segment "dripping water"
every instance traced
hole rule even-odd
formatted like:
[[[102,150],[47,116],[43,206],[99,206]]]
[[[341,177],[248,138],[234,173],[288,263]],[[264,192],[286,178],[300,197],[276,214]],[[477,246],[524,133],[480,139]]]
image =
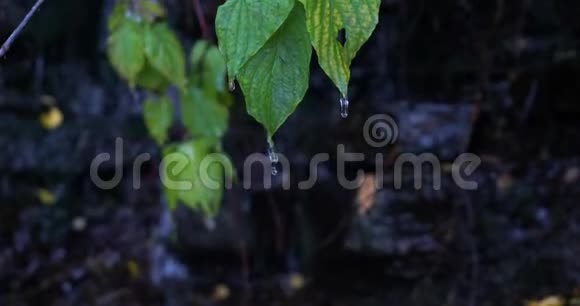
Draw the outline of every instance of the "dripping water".
[[[268,150],[268,157],[271,163],[271,173],[274,177],[275,174],[276,176],[278,172],[277,167],[277,163],[279,162],[279,158],[277,153],[276,152],[273,144],[270,144]]]
[[[348,116],[349,100],[345,97],[344,96],[340,98],[340,114],[342,118],[347,118]]]
[[[236,90],[236,87],[235,80],[231,80],[229,83],[229,91],[232,92]]]

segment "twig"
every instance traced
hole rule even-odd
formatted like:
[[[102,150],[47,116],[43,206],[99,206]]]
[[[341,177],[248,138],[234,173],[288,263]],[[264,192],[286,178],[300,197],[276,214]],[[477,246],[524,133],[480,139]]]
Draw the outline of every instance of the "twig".
[[[276,250],[278,254],[282,254],[284,246],[284,228],[280,212],[278,208],[275,203],[271,193],[268,193],[268,203],[270,207],[274,224],[275,236],[275,242]]]
[[[192,0],[193,5],[196,16],[197,17],[201,32],[203,38],[207,40],[211,39],[210,38],[210,35],[207,22],[205,18],[204,12],[200,2],[199,0]]]
[[[531,111],[536,100],[538,91],[538,87],[539,83],[537,79],[536,79],[532,81],[528,94],[525,100],[524,108],[520,116],[520,123],[523,123],[528,117]]]
[[[38,0],[18,26],[4,43],[0,49],[0,58],[2,58],[6,53],[9,49],[14,40],[15,40],[22,30],[26,25],[34,14],[37,11],[44,1],[45,0]]]

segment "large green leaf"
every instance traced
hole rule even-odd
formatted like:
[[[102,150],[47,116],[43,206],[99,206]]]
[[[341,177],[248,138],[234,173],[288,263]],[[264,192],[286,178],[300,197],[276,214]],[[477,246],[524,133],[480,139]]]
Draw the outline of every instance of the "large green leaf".
[[[144,102],[143,108],[145,123],[151,135],[156,141],[159,144],[163,144],[167,139],[169,129],[173,122],[173,107],[168,98],[164,97],[157,99],[149,99]]]
[[[305,25],[305,19],[303,7],[297,4],[286,21],[281,27],[255,56],[251,58],[241,71],[239,77],[239,82],[244,93],[248,112],[265,127],[270,138],[294,110],[303,98],[308,86],[310,61],[312,52]]]
[[[203,136],[213,138],[221,138],[227,129],[228,121],[228,113],[227,108],[217,102],[213,96],[209,96],[203,91],[195,87],[191,87],[181,96],[182,121],[190,133],[195,136]]]
[[[145,63],[145,56],[143,51],[145,43],[143,36],[143,24],[130,18],[123,18],[115,27],[115,31],[110,35],[107,46],[107,53],[110,61],[113,67],[119,74],[122,78],[127,80],[133,86],[137,75],[142,69]]]
[[[181,45],[173,32],[166,23],[157,23],[147,28],[145,35],[145,53],[150,64],[164,76],[179,88],[183,89],[186,85],[184,53]]]
[[[358,51],[371,35],[377,25],[380,0],[301,0],[306,10],[306,22],[312,44],[317,53],[319,64],[341,92],[343,96],[347,97],[350,74],[349,68],[352,60]],[[344,28],[346,35],[346,42],[344,46],[337,40],[339,33]]]
[[[216,18],[216,30],[220,48],[225,57],[228,67],[228,73],[230,80],[234,80],[242,67],[268,40],[284,22],[293,8],[295,0],[228,0],[225,4],[219,7]]]

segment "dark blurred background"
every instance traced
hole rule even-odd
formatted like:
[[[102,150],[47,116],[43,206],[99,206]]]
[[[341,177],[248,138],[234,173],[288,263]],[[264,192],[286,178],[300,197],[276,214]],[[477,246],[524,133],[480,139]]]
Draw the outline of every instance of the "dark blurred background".
[[[580,305],[580,119],[580,2],[573,0],[383,0],[377,30],[352,64],[350,117],[340,119],[337,90],[313,62],[310,90],[302,103],[276,136],[277,149],[290,159],[293,172],[276,175],[272,189],[261,188],[258,180],[249,191],[237,186],[226,192],[219,216],[212,222],[185,208],[171,214],[164,205],[157,172],[161,154],[145,130],[140,99],[112,70],[105,55],[106,21],[114,0],[47,0],[0,63],[0,305],[337,305],[542,305],[528,302],[558,295],[561,305]],[[384,153],[384,177],[392,177],[393,160],[403,152],[436,154],[447,167],[462,152],[476,153],[483,161],[473,176],[480,186],[476,191],[463,191],[452,183],[450,172],[445,170],[441,190],[434,190],[425,176],[425,188],[414,190],[411,169],[402,190],[372,188],[376,176],[375,153]],[[247,155],[267,149],[263,130],[245,111],[241,94],[237,90],[224,147],[240,172]],[[103,191],[90,180],[89,165],[97,153],[114,152],[115,137],[124,138],[125,177],[116,189]],[[386,148],[374,148],[363,141],[363,125],[372,114],[390,114],[399,122],[400,141]],[[170,20],[187,49],[201,36],[192,1],[166,0]],[[336,146],[343,143],[349,152],[365,152],[367,161],[347,164],[347,175],[352,178],[360,168],[365,172],[364,184],[357,190],[346,190],[336,182]],[[36,1],[0,0],[0,40],[4,41]],[[288,175],[294,183],[308,176],[310,157],[319,152],[329,152],[332,160],[319,166],[320,181],[310,190],[282,189],[281,180]],[[154,156],[142,173],[143,188],[134,191],[130,171],[134,157],[146,152]],[[56,105],[64,120],[56,129],[46,129],[41,118],[52,110],[47,105]],[[219,1],[201,1],[203,12],[211,27]],[[115,174],[112,165],[101,170],[104,176]]]

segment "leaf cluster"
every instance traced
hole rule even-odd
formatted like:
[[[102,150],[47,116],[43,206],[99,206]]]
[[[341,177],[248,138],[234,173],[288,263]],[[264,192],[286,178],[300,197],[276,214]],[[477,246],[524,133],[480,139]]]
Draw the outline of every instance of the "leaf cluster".
[[[173,209],[180,203],[211,216],[217,213],[223,194],[223,184],[226,174],[231,176],[232,168],[228,158],[220,150],[220,142],[228,126],[228,107],[233,99],[225,87],[226,64],[218,48],[203,40],[198,41],[193,47],[187,60],[182,46],[177,36],[164,19],[166,10],[154,0],[129,1],[119,0],[116,4],[108,20],[108,26],[110,33],[107,45],[107,52],[110,63],[115,70],[131,87],[146,91],[148,97],[143,103],[144,122],[151,136],[162,148],[164,158],[160,173],[169,207]],[[183,125],[187,131],[186,139],[176,143],[169,140],[170,129],[177,124]],[[166,93],[171,86],[179,89],[180,95],[179,103],[174,103]],[[219,182],[218,186],[208,186],[208,180],[202,180],[203,176],[208,176],[211,182]],[[216,159],[209,167],[200,167],[210,159]],[[171,183],[188,183],[183,188]]]
[[[270,143],[275,132],[293,112],[305,95],[309,82],[309,73],[312,48],[316,51],[320,66],[339,90],[343,98],[347,98],[351,63],[358,51],[369,38],[377,25],[380,0],[229,0],[218,9],[216,20],[216,29],[220,49],[226,58],[228,75],[231,80],[237,79],[245,96],[247,112],[265,127]],[[338,36],[345,32],[345,41],[341,42]]]

